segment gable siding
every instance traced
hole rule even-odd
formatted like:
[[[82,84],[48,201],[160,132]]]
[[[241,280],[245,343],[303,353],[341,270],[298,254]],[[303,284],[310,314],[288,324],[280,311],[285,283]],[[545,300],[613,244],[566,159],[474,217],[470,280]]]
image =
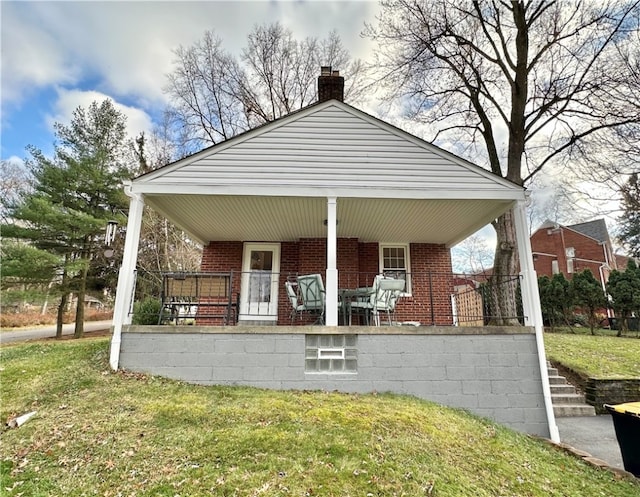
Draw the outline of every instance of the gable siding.
[[[466,167],[415,142],[335,106],[328,106],[308,115],[254,135],[226,147],[212,149],[212,153],[151,179],[151,182],[189,183],[222,185],[315,187],[320,188],[372,188],[437,190],[482,191],[504,190],[504,185],[470,167]]]

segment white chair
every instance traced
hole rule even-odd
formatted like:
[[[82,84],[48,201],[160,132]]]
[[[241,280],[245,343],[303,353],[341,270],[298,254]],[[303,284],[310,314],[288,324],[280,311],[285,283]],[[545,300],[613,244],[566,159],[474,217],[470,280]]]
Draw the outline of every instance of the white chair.
[[[320,273],[307,275],[298,276],[297,281],[298,282],[299,294],[302,300],[303,311],[309,312],[318,316],[314,324],[324,324],[325,300],[325,290]]]
[[[304,306],[301,302],[301,300],[298,295],[293,283],[289,281],[285,281],[285,286],[290,303],[292,308],[290,316],[292,324],[296,317],[301,316]]]
[[[377,296],[373,311],[376,322],[376,326],[380,326],[379,314],[381,311],[387,313],[388,321],[389,325],[393,324],[391,318],[395,311],[396,304],[402,292],[405,288],[405,280],[399,279],[384,278],[379,280]]]

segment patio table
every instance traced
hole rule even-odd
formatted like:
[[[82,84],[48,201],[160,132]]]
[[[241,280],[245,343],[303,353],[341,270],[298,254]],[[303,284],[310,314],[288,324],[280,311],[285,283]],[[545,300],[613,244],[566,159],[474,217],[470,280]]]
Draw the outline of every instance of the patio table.
[[[350,322],[351,308],[351,303],[355,299],[368,299],[374,292],[374,287],[359,287],[361,288],[349,289],[339,289],[338,291],[342,304],[343,324],[345,325]],[[348,317],[350,321],[347,321]]]

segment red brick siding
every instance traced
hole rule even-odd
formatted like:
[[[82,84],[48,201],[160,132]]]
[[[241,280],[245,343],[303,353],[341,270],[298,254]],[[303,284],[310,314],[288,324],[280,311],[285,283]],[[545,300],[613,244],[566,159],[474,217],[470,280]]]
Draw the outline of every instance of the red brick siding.
[[[572,230],[561,227],[557,229],[540,229],[531,236],[531,246],[534,253],[534,267],[538,275],[553,276],[552,267],[552,261],[557,259],[559,269],[567,278],[571,278],[572,274],[568,273],[567,266],[566,248],[573,247],[575,251],[575,256],[573,266],[573,274],[589,268],[598,281],[600,278],[600,266],[605,263],[604,248],[600,243],[593,239]],[[608,270],[605,275],[605,282],[608,278]],[[553,254],[551,256],[543,254]]]
[[[397,309],[396,319],[400,321],[418,321],[424,324],[432,324],[432,313],[435,318],[435,324],[450,325],[452,312],[450,296],[453,290],[450,250],[442,245],[415,243],[410,245],[410,253],[412,296],[400,299]],[[278,313],[278,324],[289,324],[290,304],[284,286],[287,277],[296,274],[307,274],[320,273],[326,282],[326,239],[302,239],[297,242],[282,242],[281,247],[281,256]],[[337,265],[339,276],[339,287],[346,288],[370,285],[375,275],[379,273],[379,245],[375,242],[360,242],[356,239],[337,239]],[[203,250],[201,271],[228,271],[232,269],[239,274],[242,268],[243,242],[210,242]],[[240,277],[236,277],[234,283],[234,295],[240,292]],[[308,323],[312,318],[295,321],[299,324]],[[430,288],[434,290],[431,298]]]
[[[451,295],[453,291],[453,283],[450,251],[443,245],[415,243],[410,245],[411,283],[411,296],[403,298],[399,301],[396,313],[398,321],[418,321],[423,324],[452,325]]]
[[[203,248],[200,270],[204,272],[225,272],[234,271],[234,279],[232,283],[232,299],[236,301],[240,291],[240,274],[242,267],[243,242],[213,241]],[[222,317],[197,317],[197,325],[224,325]],[[219,308],[216,312],[222,312]]]

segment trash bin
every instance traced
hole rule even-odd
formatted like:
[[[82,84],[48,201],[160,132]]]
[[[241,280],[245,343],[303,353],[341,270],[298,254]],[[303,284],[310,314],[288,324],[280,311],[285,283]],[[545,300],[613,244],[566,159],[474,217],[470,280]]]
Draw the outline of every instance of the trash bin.
[[[619,444],[625,470],[633,474],[637,477],[640,477],[640,401],[613,405],[604,404],[612,416],[617,439]]]

